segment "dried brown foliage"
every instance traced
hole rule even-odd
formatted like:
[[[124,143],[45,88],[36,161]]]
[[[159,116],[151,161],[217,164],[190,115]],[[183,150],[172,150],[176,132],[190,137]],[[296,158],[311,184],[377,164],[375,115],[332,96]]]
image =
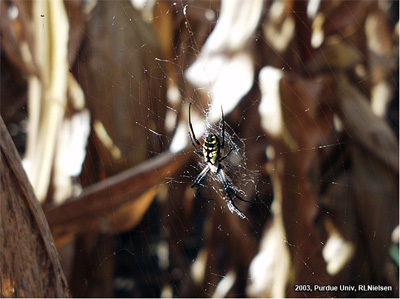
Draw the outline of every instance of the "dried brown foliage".
[[[0,191],[1,205],[1,242],[2,250],[0,262],[1,276],[1,297],[69,297],[67,284],[45,216],[34,194],[33,190],[23,169],[16,149],[8,133],[4,122],[0,118],[0,130],[2,138],[0,143],[1,153],[0,167],[1,187]]]
[[[74,296],[113,296],[114,257],[117,253],[113,236],[139,227],[143,231],[152,224],[158,227],[155,245],[168,249],[167,267],[160,260],[157,271],[140,274],[154,275],[158,290],[165,296],[196,297],[200,296],[307,297],[316,293],[295,292],[295,285],[385,285],[393,287],[391,292],[320,292],[317,296],[398,296],[398,266],[389,255],[389,249],[397,243],[391,234],[398,225],[398,183],[399,179],[398,138],[387,120],[391,118],[398,124],[398,113],[389,105],[398,102],[398,16],[395,3],[390,1],[321,1],[314,11],[309,1],[243,1],[187,1],[181,2],[161,1],[137,10],[130,1],[10,1],[1,1],[1,114],[20,150],[27,148],[28,174],[44,210],[54,241],[60,252],[63,267]],[[187,165],[196,165],[196,158],[186,134],[189,101],[194,102],[194,112],[203,117],[200,107],[223,104],[227,123],[245,143],[248,169],[261,169],[257,176],[257,190],[248,185],[242,187],[247,199],[255,198],[265,205],[238,204],[248,217],[247,221],[230,212],[221,198],[211,203],[203,202],[201,211],[190,189],[191,177],[198,174]],[[23,275],[19,270],[2,267],[2,295],[10,296],[8,284],[18,287]],[[18,187],[8,183],[2,163],[2,192],[10,204],[22,205]],[[27,141],[14,129],[29,116]],[[14,225],[3,218],[4,205],[2,197],[2,230],[6,236],[12,234]],[[188,248],[196,231],[201,242],[195,244],[195,257],[189,259]],[[133,244],[135,249],[150,255],[152,244]],[[187,144],[180,150],[172,150],[170,146],[177,137]],[[1,249],[16,250],[17,238]],[[24,247],[22,251],[25,256],[41,256]],[[29,296],[65,296],[56,292]],[[45,260],[52,265],[56,262],[50,254]],[[70,169],[68,164],[78,165],[79,173]],[[10,255],[9,260],[19,267],[19,261]],[[132,297],[150,294],[132,291]],[[153,205],[158,213],[150,213]]]

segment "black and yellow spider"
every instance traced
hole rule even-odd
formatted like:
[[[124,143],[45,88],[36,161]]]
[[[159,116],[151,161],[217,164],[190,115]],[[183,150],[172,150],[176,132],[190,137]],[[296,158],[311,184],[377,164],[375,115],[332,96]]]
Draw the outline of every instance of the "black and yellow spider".
[[[252,202],[245,200],[237,194],[234,191],[229,184],[221,162],[229,156],[233,149],[232,147],[225,155],[221,157],[221,150],[224,150],[225,140],[225,124],[223,111],[221,105],[221,110],[222,116],[221,120],[222,124],[222,141],[220,142],[219,138],[213,133],[208,134],[203,144],[198,141],[194,133],[191,121],[190,109],[191,103],[189,105],[189,123],[190,131],[189,133],[190,139],[196,153],[200,156],[204,158],[207,165],[195,179],[191,187],[196,187],[196,195],[197,195],[208,200],[212,199],[201,196],[200,191],[200,183],[210,171],[219,175],[220,181],[231,203],[241,217],[245,217],[233,200],[232,195],[233,195],[240,200],[245,202],[252,203]],[[194,142],[203,149],[199,150],[196,146]]]

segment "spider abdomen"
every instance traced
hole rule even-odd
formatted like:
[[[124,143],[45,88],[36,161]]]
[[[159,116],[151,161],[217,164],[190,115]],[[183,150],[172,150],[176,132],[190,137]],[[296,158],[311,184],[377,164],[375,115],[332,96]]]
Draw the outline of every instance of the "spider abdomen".
[[[213,165],[215,165],[220,155],[220,143],[218,137],[214,134],[210,133],[207,137],[203,144],[203,154],[205,158],[206,162],[210,163]]]

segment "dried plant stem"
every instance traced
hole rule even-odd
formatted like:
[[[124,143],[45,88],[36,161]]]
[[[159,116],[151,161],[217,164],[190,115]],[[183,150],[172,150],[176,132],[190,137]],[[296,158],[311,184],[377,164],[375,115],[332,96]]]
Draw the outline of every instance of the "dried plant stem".
[[[29,133],[26,157],[25,157],[28,167],[27,171],[39,201],[43,201],[47,193],[57,140],[57,133],[64,116],[64,109],[66,105],[67,76],[68,72],[67,51],[69,25],[63,1],[61,0],[38,0],[33,3],[33,21],[35,28],[34,32],[35,36],[35,48],[34,56],[40,70],[40,78],[31,78],[29,81],[29,125],[30,129]]]

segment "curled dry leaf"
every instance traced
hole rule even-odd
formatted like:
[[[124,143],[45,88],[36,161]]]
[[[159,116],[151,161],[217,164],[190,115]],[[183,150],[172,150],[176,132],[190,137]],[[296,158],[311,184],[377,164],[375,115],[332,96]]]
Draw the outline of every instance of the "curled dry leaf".
[[[342,78],[340,82],[336,104],[338,113],[345,126],[346,131],[351,138],[355,140],[369,152],[378,158],[381,162],[386,164],[390,169],[396,173],[399,171],[399,159],[398,155],[399,147],[395,136],[387,123],[381,118],[375,115],[368,104],[368,99],[356,88],[348,83],[346,79]]]
[[[338,114],[343,122],[343,128],[349,141],[348,149],[344,156],[350,162],[346,173],[336,174],[338,184],[333,185],[328,187],[325,195],[338,200],[329,203],[326,197],[322,200],[323,207],[332,212],[335,223],[345,238],[353,243],[358,253],[355,259],[355,263],[365,263],[366,259],[370,261],[368,268],[371,274],[374,273],[377,283],[386,283],[392,280],[394,270],[388,271],[389,253],[386,249],[390,247],[391,241],[391,233],[398,224],[398,167],[399,163],[398,154],[398,143],[391,129],[384,120],[373,113],[365,96],[354,87],[343,81],[336,102]],[[368,274],[364,273],[361,279],[369,280]],[[385,221],[381,221],[384,214]]]
[[[172,154],[166,153],[148,161],[142,163],[131,169],[125,171],[85,188],[81,195],[75,198],[72,198],[59,206],[46,211],[48,221],[57,246],[61,245],[74,235],[79,233],[102,232],[115,232],[127,230],[137,224],[143,216],[156,193],[165,181],[165,176],[173,176],[175,172],[185,164],[187,155],[182,153]]]
[[[0,195],[1,201],[1,238],[2,250],[0,262],[1,284],[0,293],[2,297],[68,297],[69,293],[66,280],[62,271],[58,255],[44,214],[35,196],[31,185],[22,167],[21,161],[9,134],[0,116],[0,127],[1,137],[0,141],[1,157],[0,161],[1,183]]]

